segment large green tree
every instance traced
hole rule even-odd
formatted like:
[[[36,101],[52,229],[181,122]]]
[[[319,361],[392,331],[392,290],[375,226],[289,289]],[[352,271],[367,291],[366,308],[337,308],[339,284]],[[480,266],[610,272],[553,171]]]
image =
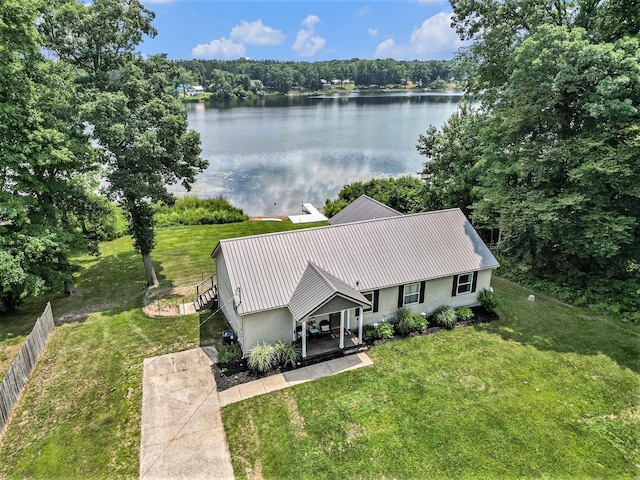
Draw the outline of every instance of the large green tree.
[[[471,122],[461,122],[455,117],[439,131],[430,130],[421,140],[422,151],[434,160],[424,169],[428,183],[433,182],[443,199],[451,192],[465,198],[469,192],[474,203],[471,213],[475,223],[501,228],[501,254],[530,269],[537,276],[585,290],[599,290],[624,297],[625,308],[637,311],[640,255],[640,191],[636,181],[640,176],[640,49],[639,45],[640,5],[636,0],[565,0],[560,2],[503,0],[453,0],[454,25],[462,38],[472,42],[461,54],[467,75],[467,92],[481,101],[480,114]],[[468,179],[475,186],[456,192],[455,188],[465,185]],[[452,151],[445,151],[447,140]]]
[[[68,259],[71,252],[86,251],[90,248],[89,232],[76,229],[89,201],[86,181],[93,173],[95,162],[74,97],[75,92],[69,71],[64,64],[45,60],[40,53],[41,44],[35,26],[37,14],[34,3],[8,1],[0,6],[1,19],[0,27],[3,43],[0,47],[0,96],[2,100],[0,112],[0,274],[0,309],[13,309],[29,296],[38,295],[64,280],[66,294],[75,291],[72,281],[73,266]]]
[[[444,124],[440,129],[431,125],[424,134],[419,135],[417,147],[418,152],[428,158],[424,165],[422,176],[424,180],[423,195],[423,202],[426,210],[437,210],[457,207],[462,209],[466,215],[470,215],[472,206],[477,202],[478,198],[474,189],[477,184],[479,173],[478,157],[481,153],[479,137],[479,130],[483,117],[466,103],[462,103],[460,107]]]
[[[89,4],[78,3],[74,0],[46,0],[39,27],[47,46],[62,60],[75,68],[84,108],[84,117],[90,126],[92,138],[101,152],[102,161],[106,169],[107,190],[111,198],[120,201],[129,216],[129,231],[133,238],[135,250],[141,253],[147,274],[147,283],[154,286],[158,283],[150,255],[155,245],[154,224],[150,202],[158,201],[170,204],[175,200],[167,190],[167,184],[180,183],[188,190],[195,179],[195,175],[208,165],[200,156],[200,142],[198,133],[188,130],[185,110],[175,95],[174,85],[179,73],[176,66],[159,56],[144,60],[134,52],[144,35],[154,36],[157,31],[150,25],[155,15],[136,0],[96,0]]]
[[[632,262],[640,261],[638,240],[640,231],[640,187],[636,181],[640,176],[640,52],[637,38],[625,38],[612,43],[592,44],[584,29],[542,26],[515,50],[513,70],[498,103],[487,120],[483,158],[488,168],[483,175],[480,208],[498,211],[505,249],[511,258],[531,264],[540,275],[552,270],[565,280],[577,275],[623,276]]]
[[[149,202],[173,203],[174,197],[167,190],[167,184],[181,183],[188,191],[195,180],[195,175],[207,167],[207,161],[199,157],[201,151],[199,133],[188,129],[186,113],[181,103],[173,94],[173,83],[169,80],[177,73],[175,66],[162,57],[152,57],[128,62],[121,71],[114,75],[110,91],[100,94],[88,108],[87,117],[94,127],[93,135],[103,152],[104,163],[107,169],[108,190],[112,197],[120,201],[130,216],[130,233],[134,240],[134,247],[142,256],[146,271],[148,285],[154,285],[158,283],[150,255],[155,245],[153,212]]]

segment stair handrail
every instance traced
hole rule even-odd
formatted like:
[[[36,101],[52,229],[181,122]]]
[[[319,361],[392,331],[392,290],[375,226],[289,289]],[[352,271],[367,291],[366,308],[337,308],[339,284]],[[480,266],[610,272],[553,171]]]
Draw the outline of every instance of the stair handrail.
[[[206,289],[207,290],[211,289],[215,290],[214,278],[215,274],[212,274],[212,275],[203,280],[198,284],[196,285],[197,297],[197,299],[200,295],[200,289],[205,283],[210,282],[211,286]]]

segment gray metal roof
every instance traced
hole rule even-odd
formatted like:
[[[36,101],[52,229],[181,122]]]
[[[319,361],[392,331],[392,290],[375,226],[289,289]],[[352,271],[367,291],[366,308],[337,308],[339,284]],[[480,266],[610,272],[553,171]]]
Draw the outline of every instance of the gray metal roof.
[[[490,268],[497,268],[499,264],[459,208],[411,215],[404,215],[382,219],[231,239],[220,241],[212,253],[212,258],[223,252],[232,289],[241,288],[243,302],[237,307],[240,315],[287,306],[309,262],[313,263],[353,288],[361,292]]]
[[[339,295],[352,301],[357,304],[371,306],[370,302],[360,293],[355,289],[309,261],[309,263],[292,295],[288,306],[293,315],[296,320],[301,320],[314,312],[320,307],[337,295]]]
[[[350,223],[368,220],[398,216],[403,214],[394,209],[366,195],[361,195],[335,215],[329,219],[329,223],[333,225],[339,224]]]

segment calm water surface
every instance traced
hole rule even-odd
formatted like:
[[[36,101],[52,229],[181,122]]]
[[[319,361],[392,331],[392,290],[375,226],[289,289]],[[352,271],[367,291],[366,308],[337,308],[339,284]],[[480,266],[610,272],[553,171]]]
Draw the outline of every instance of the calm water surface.
[[[353,181],[420,173],[425,158],[417,153],[415,146],[420,133],[424,133],[430,124],[439,126],[454,112],[461,97],[459,93],[439,94],[399,94],[389,93],[376,95],[356,94],[337,96],[271,98],[233,107],[212,107],[203,103],[188,105],[188,118],[190,127],[201,133],[203,155],[211,164],[199,177],[191,192],[199,197],[223,196],[250,216],[299,214],[302,202],[310,202],[321,208],[327,198],[335,198],[342,187]]]

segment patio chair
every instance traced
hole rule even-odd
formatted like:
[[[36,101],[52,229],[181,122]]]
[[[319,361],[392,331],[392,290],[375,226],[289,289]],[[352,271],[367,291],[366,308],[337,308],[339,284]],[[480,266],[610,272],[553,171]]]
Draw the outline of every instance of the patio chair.
[[[323,334],[330,334],[331,332],[330,325],[329,321],[325,319],[326,320],[322,320],[319,324],[320,328],[320,333]]]

